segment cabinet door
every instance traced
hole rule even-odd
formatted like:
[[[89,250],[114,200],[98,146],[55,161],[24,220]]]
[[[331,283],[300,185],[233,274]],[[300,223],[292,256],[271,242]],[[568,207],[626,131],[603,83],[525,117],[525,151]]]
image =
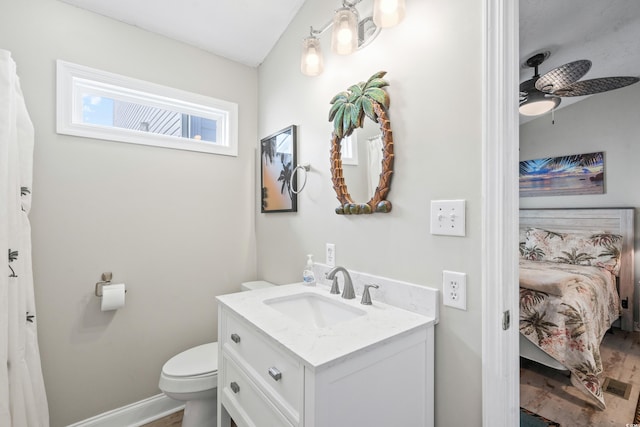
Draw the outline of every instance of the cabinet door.
[[[290,420],[294,424],[299,423],[301,410],[304,385],[304,373],[303,366],[295,359],[284,352],[242,320],[228,313],[224,317],[224,334],[219,338],[223,344],[223,352],[230,355],[247,374],[256,382],[258,386]]]
[[[424,341],[424,333],[417,332],[409,336],[402,337],[394,342],[380,346],[371,351],[357,355],[320,372],[315,372],[313,378],[309,372],[305,377],[305,427],[327,427],[346,426],[385,427],[398,426],[425,427],[434,425],[428,419],[433,416],[429,400],[434,398],[427,382],[429,373],[426,355],[428,345]]]
[[[236,364],[227,357],[223,355],[220,366],[223,374],[218,385],[220,390],[218,394],[222,404],[232,416],[238,427],[294,427],[288,421],[256,386],[242,371]]]

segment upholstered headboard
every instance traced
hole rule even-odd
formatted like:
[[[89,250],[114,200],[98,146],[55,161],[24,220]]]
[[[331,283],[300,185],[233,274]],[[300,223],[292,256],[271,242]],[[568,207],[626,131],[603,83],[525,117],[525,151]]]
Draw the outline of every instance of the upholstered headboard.
[[[575,209],[520,209],[520,230],[534,227],[566,233],[592,231],[603,231],[623,235],[623,240],[619,279],[619,291],[622,304],[621,329],[633,332],[634,281],[634,208],[593,208],[587,209],[577,208]]]

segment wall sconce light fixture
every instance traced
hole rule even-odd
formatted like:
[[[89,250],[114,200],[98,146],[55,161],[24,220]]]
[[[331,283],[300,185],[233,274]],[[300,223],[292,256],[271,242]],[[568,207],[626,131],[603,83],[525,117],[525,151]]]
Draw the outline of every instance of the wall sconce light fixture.
[[[337,10],[331,20],[318,30],[311,27],[309,36],[303,40],[301,62],[301,72],[308,76],[317,76],[323,72],[323,58],[320,43],[319,36],[332,27],[331,48],[334,53],[341,55],[348,55],[365,46],[376,37],[381,28],[387,28],[397,24],[405,17],[405,0],[375,0],[373,8],[373,15],[360,19],[358,11],[355,6],[364,0],[356,0],[350,1],[342,0],[342,7]]]
[[[405,15],[405,0],[376,0],[374,6],[373,18],[375,25],[381,28],[389,28],[401,22]]]

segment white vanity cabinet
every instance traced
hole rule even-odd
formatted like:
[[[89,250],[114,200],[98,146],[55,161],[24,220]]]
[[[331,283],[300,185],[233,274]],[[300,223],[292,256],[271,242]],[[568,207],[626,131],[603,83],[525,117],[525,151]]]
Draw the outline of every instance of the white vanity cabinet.
[[[227,310],[221,307],[219,319],[219,354],[221,354],[218,376],[218,399],[229,411],[239,427],[250,426],[263,427],[300,426],[304,389],[304,367],[294,358],[284,352],[257,331],[249,324]]]
[[[428,360],[428,343],[434,327],[425,327],[395,341],[364,352],[335,365],[314,371],[305,367],[304,423],[299,425],[307,427],[348,427],[433,426],[433,373],[431,361]]]
[[[433,427],[433,322],[408,322],[408,326],[391,325],[390,329],[397,329],[391,336],[387,332],[380,341],[369,340],[367,345],[360,345],[366,333],[359,333],[357,328],[375,325],[375,319],[349,322],[322,330],[301,327],[290,319],[281,318],[275,313],[259,313],[261,306],[237,300],[235,294],[219,297],[219,316],[218,427],[229,427],[231,417],[239,427],[385,427],[394,426]],[[383,310],[375,307],[370,309],[375,314]]]

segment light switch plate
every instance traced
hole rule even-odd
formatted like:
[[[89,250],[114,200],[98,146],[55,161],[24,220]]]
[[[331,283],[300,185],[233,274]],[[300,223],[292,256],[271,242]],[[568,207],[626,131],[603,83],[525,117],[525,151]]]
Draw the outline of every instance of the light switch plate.
[[[431,215],[430,230],[431,234],[438,235],[465,236],[465,200],[435,200],[431,202]]]

